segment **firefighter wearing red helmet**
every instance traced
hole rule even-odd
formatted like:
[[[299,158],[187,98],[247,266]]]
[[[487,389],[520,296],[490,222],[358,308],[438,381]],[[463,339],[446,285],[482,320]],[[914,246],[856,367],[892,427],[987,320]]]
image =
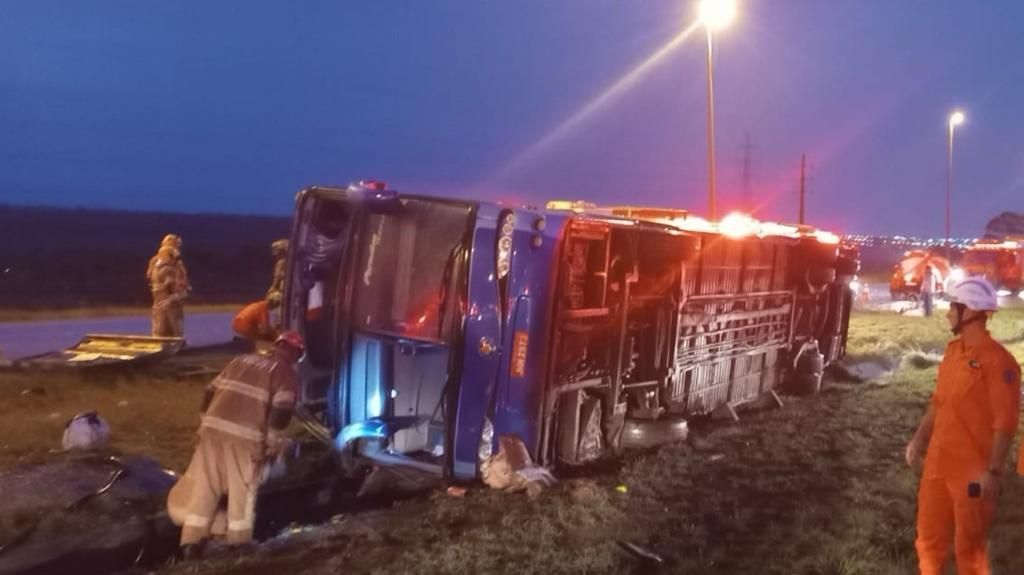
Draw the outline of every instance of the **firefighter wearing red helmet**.
[[[959,575],[988,574],[987,541],[1012,439],[1018,427],[1021,373],[1015,358],[988,333],[986,323],[998,306],[996,289],[981,277],[969,277],[957,283],[950,292],[952,302],[947,316],[954,338],[948,345],[938,371],[937,385],[926,414],[906,450],[907,463],[914,466],[924,457],[924,466],[919,488],[916,545],[921,575],[941,575],[952,550]]]
[[[285,431],[293,414],[298,384],[295,366],[304,353],[304,343],[301,335],[294,331],[286,331],[276,338],[272,350],[237,357],[209,384],[204,397],[198,445],[186,472],[192,487],[188,500],[180,542],[186,557],[197,557],[210,534],[210,528],[222,497],[227,494],[227,544],[242,544],[251,541],[254,521],[255,498],[264,464],[276,460],[281,452]]]

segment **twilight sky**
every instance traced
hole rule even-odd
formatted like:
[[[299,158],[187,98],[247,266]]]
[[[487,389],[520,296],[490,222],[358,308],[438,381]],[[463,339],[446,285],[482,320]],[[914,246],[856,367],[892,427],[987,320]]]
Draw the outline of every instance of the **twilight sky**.
[[[695,0],[451,0],[331,1],[7,0],[0,4],[0,203],[287,214],[300,187],[377,177],[402,191],[540,203],[552,198],[675,206],[703,213],[706,205],[705,76],[703,35],[694,33],[610,94],[605,91],[675,38],[695,17]],[[954,233],[978,236],[988,218],[1004,210],[1024,211],[1024,33],[1024,3],[1013,0],[741,0],[741,14],[733,26],[716,36],[716,113],[720,203],[737,207],[744,197],[744,141],[751,139],[749,192],[761,218],[795,221],[800,154],[808,154],[809,222],[839,231],[942,235],[947,115],[957,105],[969,116],[955,139]]]

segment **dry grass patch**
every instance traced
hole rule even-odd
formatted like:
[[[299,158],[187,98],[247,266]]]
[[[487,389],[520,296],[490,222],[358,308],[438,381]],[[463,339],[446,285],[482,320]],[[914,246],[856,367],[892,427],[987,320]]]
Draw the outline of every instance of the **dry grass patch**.
[[[32,374],[2,373],[0,377],[0,469],[16,464],[43,461],[50,452],[60,449],[65,424],[77,413],[96,410],[109,423],[111,430],[111,447],[121,452],[147,455],[178,471],[183,471],[187,464],[194,441],[205,380],[156,379],[143,376],[103,379],[84,379],[68,374]]]

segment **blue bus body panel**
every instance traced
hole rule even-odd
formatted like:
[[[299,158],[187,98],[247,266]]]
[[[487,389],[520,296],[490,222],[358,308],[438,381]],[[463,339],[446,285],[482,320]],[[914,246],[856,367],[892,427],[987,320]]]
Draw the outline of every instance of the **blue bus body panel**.
[[[467,305],[465,319],[463,362],[454,425],[453,474],[456,479],[474,479],[477,474],[477,457],[484,419],[490,407],[501,357],[500,348],[488,354],[481,353],[481,341],[487,340],[498,348],[501,340],[501,323],[498,286],[496,276],[496,245],[498,217],[502,209],[492,204],[481,203],[478,209],[470,254]]]
[[[551,305],[555,287],[560,235],[568,218],[563,214],[541,214],[519,209],[516,213],[516,227],[508,290],[507,312],[501,348],[507,352],[503,355],[502,367],[498,374],[496,405],[494,417],[495,447],[499,435],[512,435],[520,438],[536,460],[541,426],[541,404],[543,400],[551,324]],[[543,232],[535,230],[535,223],[542,216],[544,220]],[[536,238],[542,243],[535,245]]]

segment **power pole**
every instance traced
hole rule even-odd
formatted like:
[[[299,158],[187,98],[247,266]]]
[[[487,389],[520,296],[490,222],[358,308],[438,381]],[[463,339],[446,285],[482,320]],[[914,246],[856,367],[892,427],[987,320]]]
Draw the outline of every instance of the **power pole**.
[[[806,185],[806,154],[802,154],[801,157],[800,183],[799,196],[799,217],[798,224],[805,224],[805,207]]]
[[[745,211],[752,212],[754,207],[753,204],[751,190],[751,166],[752,146],[749,132],[747,132],[745,138],[744,150],[743,173],[742,177],[743,187],[743,206]]]

